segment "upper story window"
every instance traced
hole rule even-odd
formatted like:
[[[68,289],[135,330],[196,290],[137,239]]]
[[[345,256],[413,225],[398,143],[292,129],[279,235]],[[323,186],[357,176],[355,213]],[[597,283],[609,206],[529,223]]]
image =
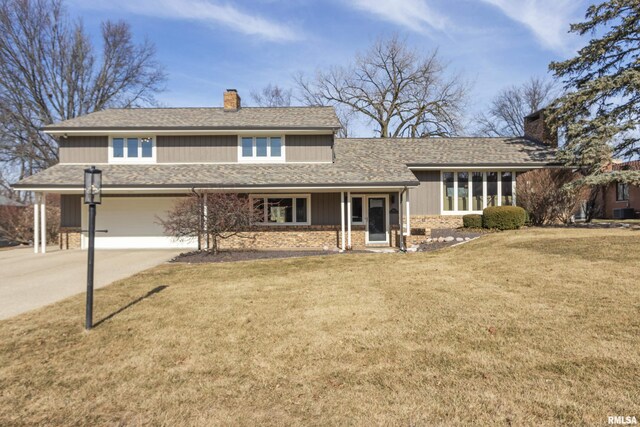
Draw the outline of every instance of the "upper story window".
[[[146,136],[142,137],[138,136],[118,136],[110,138],[109,159],[110,163],[136,163],[155,162],[155,154],[156,150],[154,138]]]
[[[239,162],[257,162],[272,163],[285,162],[283,137],[279,136],[240,136],[239,151],[238,156]]]

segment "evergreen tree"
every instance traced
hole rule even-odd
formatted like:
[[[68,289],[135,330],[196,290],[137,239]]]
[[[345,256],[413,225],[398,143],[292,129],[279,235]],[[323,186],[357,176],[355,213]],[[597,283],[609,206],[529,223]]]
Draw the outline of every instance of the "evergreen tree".
[[[568,164],[580,167],[588,174],[587,182],[598,183],[614,180],[640,184],[640,172],[632,171],[602,175],[603,167],[609,163],[613,157],[631,158],[640,156],[640,0],[610,0],[589,7],[583,22],[571,25],[570,32],[591,36],[591,40],[578,53],[577,57],[561,62],[552,62],[549,68],[564,82],[567,92],[555,102],[550,122],[556,129],[562,128],[565,133],[566,143],[559,154],[560,159]]]

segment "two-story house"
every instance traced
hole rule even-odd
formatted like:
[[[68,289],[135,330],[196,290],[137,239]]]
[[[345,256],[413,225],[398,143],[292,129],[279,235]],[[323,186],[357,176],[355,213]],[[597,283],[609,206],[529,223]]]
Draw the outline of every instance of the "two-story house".
[[[480,212],[487,206],[512,205],[516,203],[516,175],[527,170],[552,166],[554,159],[554,140],[544,132],[542,111],[525,118],[527,135],[517,138],[432,138],[424,139],[336,138],[340,124],[332,107],[243,108],[235,89],[224,93],[224,108],[164,108],[108,109],[47,126],[43,130],[58,139],[60,163],[19,182],[13,187],[25,191],[61,194],[61,237],[65,246],[86,246],[86,239],[80,231],[86,228],[86,209],[82,209],[83,170],[93,164],[103,171],[103,199],[98,211],[97,227],[109,231],[96,237],[97,248],[143,248],[194,247],[196,241],[178,241],[166,235],[158,221],[179,199],[190,193],[235,192],[264,202],[264,221],[252,228],[253,239],[238,239],[225,242],[228,247],[275,248],[346,248],[372,245],[397,246],[400,229],[409,241],[425,238],[412,236],[412,229],[459,225],[462,214]],[[47,219],[36,216],[36,228]]]

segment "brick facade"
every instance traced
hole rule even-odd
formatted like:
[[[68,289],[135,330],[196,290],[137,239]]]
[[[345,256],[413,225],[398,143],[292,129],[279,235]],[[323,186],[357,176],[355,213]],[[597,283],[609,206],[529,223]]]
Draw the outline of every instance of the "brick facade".
[[[614,218],[613,213],[613,209],[628,208],[633,208],[636,213],[636,217],[638,217],[640,213],[640,186],[637,186],[629,184],[628,188],[629,194],[629,199],[625,201],[620,201],[616,200],[617,197],[616,184],[614,183],[606,187],[603,197],[603,210],[604,218],[610,219]]]
[[[462,215],[411,215],[410,222],[411,228],[424,228],[428,235],[430,235],[430,229],[455,228],[462,227]]]
[[[77,227],[62,227],[59,229],[58,240],[60,249],[76,249],[81,247],[81,229]]]

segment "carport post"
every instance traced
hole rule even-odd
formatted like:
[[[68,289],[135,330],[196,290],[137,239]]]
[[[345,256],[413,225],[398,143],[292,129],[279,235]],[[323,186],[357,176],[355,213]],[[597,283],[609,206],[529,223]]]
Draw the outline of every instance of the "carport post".
[[[39,205],[40,193],[34,193],[34,213],[33,238],[34,252],[36,255],[39,251]]]
[[[42,192],[41,196],[40,207],[40,217],[41,223],[40,227],[41,237],[41,251],[43,254],[46,253],[46,246],[47,242],[46,237],[47,233],[46,232],[46,194]]]

